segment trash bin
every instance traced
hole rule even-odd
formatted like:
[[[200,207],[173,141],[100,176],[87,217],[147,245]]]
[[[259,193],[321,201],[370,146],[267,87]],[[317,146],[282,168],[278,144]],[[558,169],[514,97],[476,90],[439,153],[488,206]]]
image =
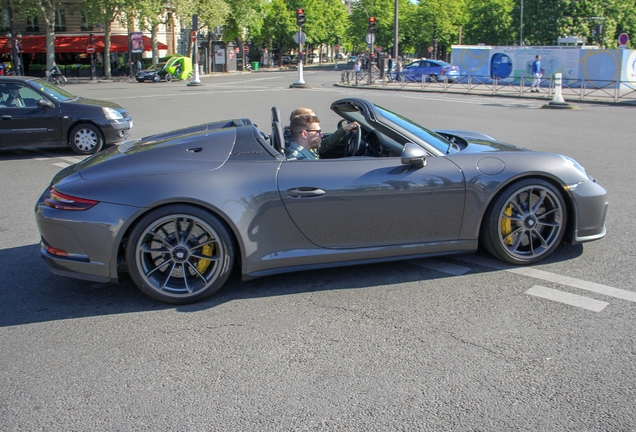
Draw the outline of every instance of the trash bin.
[[[259,62],[252,62],[251,65],[253,71],[255,71],[259,70]]]

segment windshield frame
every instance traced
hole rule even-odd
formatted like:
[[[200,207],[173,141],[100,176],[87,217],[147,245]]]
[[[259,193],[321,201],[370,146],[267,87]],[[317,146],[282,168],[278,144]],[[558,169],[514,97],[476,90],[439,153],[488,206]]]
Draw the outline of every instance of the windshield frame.
[[[388,124],[393,124],[403,131],[407,132],[409,136],[417,137],[419,141],[433,148],[438,152],[443,155],[459,151],[452,143],[442,136],[403,116],[385,108],[374,104],[376,112],[381,118],[386,119],[383,123]]]

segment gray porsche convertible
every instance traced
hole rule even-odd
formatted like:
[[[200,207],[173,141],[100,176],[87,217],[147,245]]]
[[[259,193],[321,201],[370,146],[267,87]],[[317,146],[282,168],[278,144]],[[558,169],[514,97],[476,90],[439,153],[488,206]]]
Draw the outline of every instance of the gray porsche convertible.
[[[41,256],[54,274],[94,281],[115,282],[125,271],[142,291],[158,301],[175,304],[199,301],[222,288],[233,268],[238,267],[244,280],[274,273],[471,252],[480,246],[508,264],[529,265],[546,258],[564,241],[574,244],[600,239],[606,234],[605,221],[608,204],[605,189],[573,159],[559,154],[535,152],[500,142],[484,134],[464,131],[431,131],[393,112],[362,99],[349,98],[335,101],[330,108],[344,120],[361,124],[319,160],[287,160],[284,155],[286,141],[279,110],[272,107],[272,130],[261,131],[247,118],[213,122],[127,142],[101,152],[57,174],[36,205],[35,212],[41,239]]]

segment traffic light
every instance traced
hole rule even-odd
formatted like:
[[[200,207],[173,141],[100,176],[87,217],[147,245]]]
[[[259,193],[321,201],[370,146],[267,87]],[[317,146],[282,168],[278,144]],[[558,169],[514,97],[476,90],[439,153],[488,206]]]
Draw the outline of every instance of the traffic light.
[[[368,24],[368,33],[373,34],[376,32],[376,18],[374,17],[369,17]]]
[[[304,9],[297,9],[296,12],[297,24],[298,26],[302,26],[304,24],[305,20],[305,18]]]

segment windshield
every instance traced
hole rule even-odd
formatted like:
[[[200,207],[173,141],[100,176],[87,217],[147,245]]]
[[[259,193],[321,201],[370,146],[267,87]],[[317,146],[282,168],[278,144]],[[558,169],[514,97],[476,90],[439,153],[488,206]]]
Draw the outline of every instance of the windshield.
[[[38,88],[38,89],[49,97],[57,101],[61,102],[78,98],[74,95],[42,79],[37,78],[29,81]]]
[[[376,105],[376,109],[380,115],[396,125],[414,135],[439,151],[446,154],[449,150],[450,142],[443,137],[434,132],[427,129],[400,115]],[[450,148],[451,153],[452,152],[457,150],[454,148]]]
[[[149,70],[159,70],[163,69],[166,65],[165,61],[164,63],[158,63],[154,65],[147,69]]]

